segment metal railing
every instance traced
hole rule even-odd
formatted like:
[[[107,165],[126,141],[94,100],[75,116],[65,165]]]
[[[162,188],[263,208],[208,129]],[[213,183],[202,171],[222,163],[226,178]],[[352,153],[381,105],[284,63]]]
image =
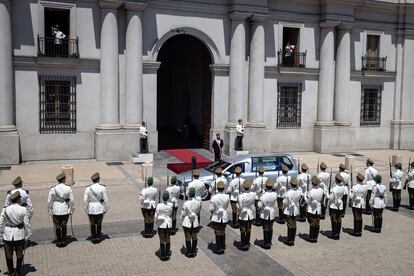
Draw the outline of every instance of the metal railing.
[[[387,57],[381,58],[383,57],[373,57],[363,56],[362,59],[362,70],[379,71],[386,71],[386,63]]]
[[[37,36],[38,46],[38,57],[51,57],[74,58],[79,58],[79,51],[78,38],[74,39],[69,39],[65,38],[63,39],[51,37],[43,37]]]
[[[282,50],[278,51],[278,66],[285,67],[306,67],[306,52],[295,52],[281,51]]]

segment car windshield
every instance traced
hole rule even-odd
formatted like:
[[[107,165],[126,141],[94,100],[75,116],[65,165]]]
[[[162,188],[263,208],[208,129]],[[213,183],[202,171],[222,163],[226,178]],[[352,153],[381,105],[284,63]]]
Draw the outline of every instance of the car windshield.
[[[226,168],[231,164],[225,161],[221,160],[219,161],[217,161],[208,166],[206,169],[207,170],[210,172],[214,173],[214,171],[218,168],[220,168],[224,170]]]

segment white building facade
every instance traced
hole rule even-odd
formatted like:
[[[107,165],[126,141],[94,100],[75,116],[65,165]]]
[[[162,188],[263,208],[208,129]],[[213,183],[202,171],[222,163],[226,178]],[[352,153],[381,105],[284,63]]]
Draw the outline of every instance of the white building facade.
[[[74,159],[125,160],[139,149],[139,124],[146,122],[149,132],[149,147],[152,152],[168,148],[191,147],[210,147],[216,133],[222,133],[226,154],[234,154],[235,127],[238,119],[244,119],[245,125],[244,149],[253,152],[298,151],[335,152],[353,152],[358,149],[414,149],[414,0],[398,0],[168,0],[129,1],[113,0],[46,1],[42,0],[0,0],[0,164],[13,164],[28,160]],[[55,37],[56,29],[65,35],[62,39]]]

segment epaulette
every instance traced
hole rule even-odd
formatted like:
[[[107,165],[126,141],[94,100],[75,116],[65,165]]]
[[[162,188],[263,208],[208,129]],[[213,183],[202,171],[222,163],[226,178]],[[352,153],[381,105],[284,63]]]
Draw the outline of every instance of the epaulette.
[[[12,190],[8,190],[7,193],[8,194],[10,194]]]
[[[100,184],[100,185],[106,187],[106,185],[101,183]]]
[[[94,184],[90,184],[86,186],[86,188],[92,186]]]
[[[29,194],[29,191],[27,190],[23,190],[28,194]]]
[[[50,189],[56,187],[56,185],[54,185],[50,187]]]

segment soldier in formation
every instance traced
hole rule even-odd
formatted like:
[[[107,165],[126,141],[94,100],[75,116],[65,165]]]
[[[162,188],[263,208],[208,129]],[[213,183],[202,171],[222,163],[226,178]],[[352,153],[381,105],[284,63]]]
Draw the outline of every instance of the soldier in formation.
[[[145,229],[144,227],[143,237],[148,238],[153,236],[154,219],[156,204],[156,199],[158,191],[153,185],[153,178],[149,177],[147,180],[148,187],[144,188],[141,192],[140,197],[140,201],[141,209],[144,219]]]
[[[273,224],[276,216],[275,205],[277,201],[277,194],[273,190],[273,184],[271,180],[267,179],[265,186],[265,192],[260,195],[260,199],[258,203],[258,207],[260,211],[258,216],[255,218],[261,220],[261,224],[263,228],[263,249],[270,249],[272,244],[273,228]]]
[[[215,174],[214,179],[210,186],[209,190],[210,194],[214,194],[217,193],[217,189],[216,186],[220,181],[224,183],[225,187],[227,187],[227,179],[222,174],[222,168],[218,167],[219,168],[216,168],[214,172]]]
[[[298,187],[304,196],[305,195],[308,189],[312,175],[308,173],[308,167],[304,162],[301,166],[301,172],[298,176],[297,178],[299,182],[299,186]],[[303,197],[300,203],[300,212],[298,220],[302,222],[306,220],[306,203]]]
[[[258,205],[260,198],[261,195],[264,190],[264,186],[267,180],[267,177],[264,176],[265,171],[263,167],[261,167],[257,169],[259,175],[255,178],[253,182],[252,189],[255,193],[256,195],[255,202],[255,206],[256,216],[255,214],[256,219],[254,224],[257,225],[259,225],[259,214],[260,210]]]
[[[409,200],[409,207],[412,211],[414,208],[414,161],[410,163],[410,167],[408,171],[407,172],[406,184],[408,188]]]
[[[382,178],[379,174],[374,177],[376,184],[373,188],[372,193],[369,204],[370,204],[372,209],[373,215],[373,225],[374,223],[372,230],[374,232],[381,233],[383,217],[382,216],[384,208],[387,206],[387,197],[386,188],[384,184],[382,184]]]
[[[177,229],[176,225],[177,221],[177,214],[178,206],[179,202],[178,201],[180,192],[180,188],[177,184],[177,180],[176,176],[172,176],[170,182],[171,186],[169,186],[166,190],[169,194],[169,201],[172,205],[173,206],[172,215],[172,220],[171,235],[175,235]]]
[[[344,194],[342,198],[343,204],[343,211],[341,215],[341,217],[344,217],[345,215],[347,204],[348,196],[349,192],[350,176],[345,170],[346,170],[346,166],[345,165],[341,163],[339,167],[339,173],[341,176],[343,180],[342,183],[343,188],[344,186]]]
[[[359,238],[362,234],[362,228],[363,224],[362,215],[363,211],[366,207],[366,201],[367,188],[363,181],[364,181],[364,174],[358,173],[356,177],[357,182],[352,188],[350,192],[350,198],[354,220],[354,230],[353,235]]]
[[[228,222],[228,217],[227,210],[229,203],[229,196],[224,193],[225,185],[223,181],[219,181],[216,185],[217,192],[213,195],[210,201],[209,210],[211,214],[211,220],[214,229],[216,241],[216,247],[215,254],[223,254],[226,246],[225,241],[225,229]]]
[[[250,246],[251,230],[252,222],[255,217],[255,213],[253,212],[253,208],[255,200],[256,194],[251,189],[252,184],[249,180],[245,180],[242,185],[243,193],[238,196],[239,223],[240,227],[241,239],[240,247],[243,251],[247,251]]]
[[[328,193],[327,198],[328,196],[329,211],[331,222],[332,230],[332,234],[331,238],[336,240],[340,240],[340,236],[342,220],[343,206],[344,206],[343,197],[345,193],[346,188],[342,185],[343,181],[342,176],[338,173],[335,177],[335,185]]]
[[[29,195],[29,191],[24,189],[23,188],[23,182],[20,176],[18,176],[12,183],[12,184],[15,188],[11,190],[8,191],[7,194],[4,206],[8,206],[12,204],[10,198],[10,197],[14,192],[19,191],[20,195],[21,206],[25,207],[26,208],[28,213],[29,219],[30,220],[33,215],[33,209],[32,202]]]
[[[320,182],[319,186],[323,189],[324,193],[324,196],[321,203],[321,214],[320,219],[325,219],[326,212],[327,206],[327,201],[328,187],[330,180],[330,173],[326,172],[327,168],[327,167],[326,163],[322,162],[321,161],[320,168],[321,171],[320,171],[317,176],[318,177]]]
[[[375,177],[378,173],[378,171],[373,167],[375,163],[372,159],[368,158],[366,162],[367,167],[364,172],[364,177],[366,182],[367,188],[367,190],[366,203],[370,202],[370,200],[373,188],[374,187],[376,183],[374,179]],[[370,204],[366,204],[365,214],[369,214],[369,216],[372,212],[372,210]]]
[[[390,181],[390,191],[392,192],[393,202],[393,211],[398,212],[399,210],[400,205],[401,201],[402,179],[404,175],[403,171],[402,170],[402,164],[400,163],[396,163],[395,165],[395,169],[392,173]]]
[[[297,179],[294,178],[290,180],[291,190],[290,188],[286,193],[283,200],[284,214],[287,226],[287,239],[286,244],[290,246],[294,245],[296,233],[296,218],[299,214],[299,203],[300,199],[303,195],[301,191],[297,188],[299,183]]]
[[[238,218],[238,209],[237,205],[239,194],[245,180],[241,177],[241,169],[240,167],[236,167],[234,171],[236,175],[236,177],[231,181],[227,190],[227,193],[230,194],[230,201],[232,212],[232,225],[235,229],[239,227]]]
[[[284,224],[285,222],[284,218],[283,205],[283,201],[288,188],[288,184],[291,180],[291,176],[287,175],[289,170],[287,166],[283,165],[282,168],[282,175],[280,176],[276,179],[276,183],[274,185],[274,190],[276,191],[277,195],[277,203],[279,211],[279,215],[277,220],[275,221],[280,224]]]
[[[189,189],[189,200],[183,203],[181,214],[181,223],[183,227],[185,238],[186,250],[187,248],[186,255],[188,257],[195,257],[197,253],[197,241],[198,243],[197,235],[200,227],[198,218],[197,217],[201,210],[201,201],[196,199],[196,189],[193,187]]]
[[[324,195],[324,191],[320,184],[320,179],[316,176],[312,176],[312,189],[305,194],[305,199],[307,206],[307,218],[310,226],[309,231],[308,241],[312,243],[316,243],[318,238],[320,226],[321,205]]]
[[[165,261],[169,259],[171,255],[170,246],[170,230],[172,226],[172,222],[171,217],[173,208],[172,203],[168,202],[169,196],[169,192],[165,191],[162,196],[163,202],[157,204],[155,211],[155,219],[157,223],[159,239],[160,239],[160,247],[159,251],[161,261]]]

